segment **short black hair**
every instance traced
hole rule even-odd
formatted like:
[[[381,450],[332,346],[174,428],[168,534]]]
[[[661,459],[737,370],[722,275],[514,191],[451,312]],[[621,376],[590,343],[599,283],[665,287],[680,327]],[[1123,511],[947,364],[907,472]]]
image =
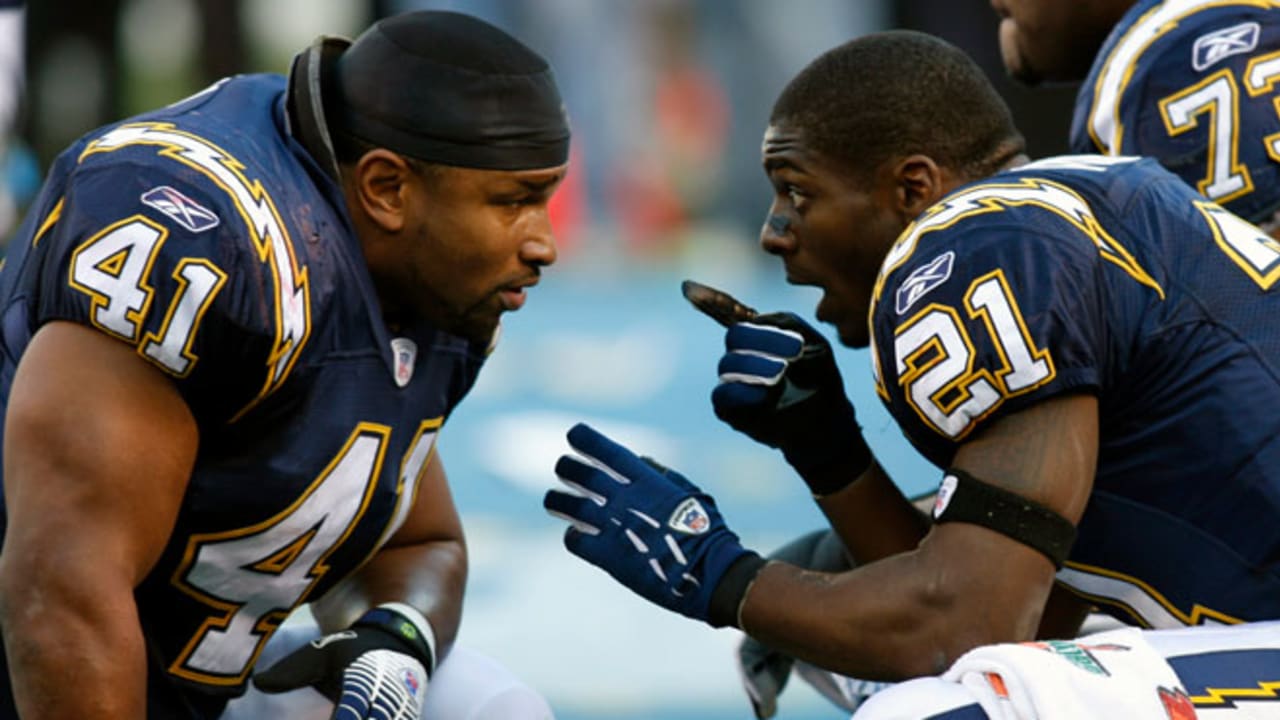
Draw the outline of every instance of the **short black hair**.
[[[866,177],[888,159],[921,153],[969,178],[987,177],[1025,149],[1025,141],[1013,123],[1010,110],[979,67],[960,49],[936,37],[919,32],[896,30],[862,36],[828,51],[811,62],[784,89],[773,106],[770,124],[784,123],[799,131],[809,146],[857,177]]]

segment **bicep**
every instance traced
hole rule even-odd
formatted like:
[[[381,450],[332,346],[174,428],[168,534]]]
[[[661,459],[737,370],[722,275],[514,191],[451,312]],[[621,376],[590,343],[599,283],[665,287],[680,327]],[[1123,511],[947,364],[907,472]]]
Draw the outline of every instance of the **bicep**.
[[[953,459],[953,465],[984,481],[1046,506],[1074,523],[1078,521],[1088,500],[1096,467],[1098,444],[1098,415],[1096,398],[1089,394],[1065,394],[1044,400],[992,423],[960,446]]]
[[[977,479],[1043,505],[1075,524],[1084,512],[1092,487],[1098,447],[1097,401],[1092,395],[1076,394],[1052,397],[994,422],[959,447],[952,464]],[[1045,555],[1025,544],[983,526],[962,522],[937,523],[920,547],[935,567],[948,569],[944,577],[953,577],[953,590],[947,593],[967,617],[985,618],[991,625],[990,633],[998,640],[1030,639],[1040,621],[1056,570]]]
[[[18,366],[6,412],[4,440],[4,489],[8,523],[5,539],[4,563],[8,572],[57,567],[64,573],[111,574],[135,586],[156,562],[171,530],[194,460],[197,443],[195,422],[171,380],[128,346],[86,326],[53,321],[36,333]]]

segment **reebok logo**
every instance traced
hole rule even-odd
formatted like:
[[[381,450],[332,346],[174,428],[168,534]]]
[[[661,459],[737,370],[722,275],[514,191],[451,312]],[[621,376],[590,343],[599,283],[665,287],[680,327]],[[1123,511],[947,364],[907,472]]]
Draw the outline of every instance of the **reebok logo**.
[[[216,214],[170,186],[158,186],[142,194],[140,198],[142,203],[158,210],[185,228],[194,233],[204,232],[218,226],[220,221]]]
[[[1227,57],[1250,52],[1257,47],[1260,35],[1260,25],[1255,22],[1247,22],[1211,32],[1197,38],[1192,47],[1192,66],[1197,71],[1201,71]]]
[[[902,315],[920,299],[932,290],[946,282],[950,277],[955,257],[954,252],[948,251],[913,271],[899,287],[895,299],[895,309],[898,315]]]

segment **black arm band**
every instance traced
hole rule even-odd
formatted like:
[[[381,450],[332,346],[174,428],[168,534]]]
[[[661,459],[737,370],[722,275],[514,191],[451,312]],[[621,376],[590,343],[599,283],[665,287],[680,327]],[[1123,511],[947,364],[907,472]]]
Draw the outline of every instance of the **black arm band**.
[[[964,471],[953,468],[946,471],[933,512],[935,523],[962,522],[980,525],[1009,537],[1042,553],[1060,570],[1076,537],[1076,529],[1072,523],[1051,509],[1003,489],[981,481]]]
[[[726,571],[713,591],[709,601],[707,622],[714,627],[739,626],[738,612],[747,590],[767,561],[755,552],[749,552],[736,560]]]

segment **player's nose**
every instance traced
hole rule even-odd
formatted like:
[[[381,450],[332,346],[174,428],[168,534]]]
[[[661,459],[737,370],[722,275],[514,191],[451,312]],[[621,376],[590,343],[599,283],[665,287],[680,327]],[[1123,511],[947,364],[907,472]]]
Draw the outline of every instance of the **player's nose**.
[[[771,213],[762,226],[759,240],[761,248],[768,254],[783,256],[795,251],[796,244],[795,236],[793,232],[791,218],[785,214]]]
[[[558,250],[549,214],[544,211],[537,214],[538,218],[530,224],[529,228],[520,248],[520,256],[523,261],[533,266],[550,266],[558,259]]]

